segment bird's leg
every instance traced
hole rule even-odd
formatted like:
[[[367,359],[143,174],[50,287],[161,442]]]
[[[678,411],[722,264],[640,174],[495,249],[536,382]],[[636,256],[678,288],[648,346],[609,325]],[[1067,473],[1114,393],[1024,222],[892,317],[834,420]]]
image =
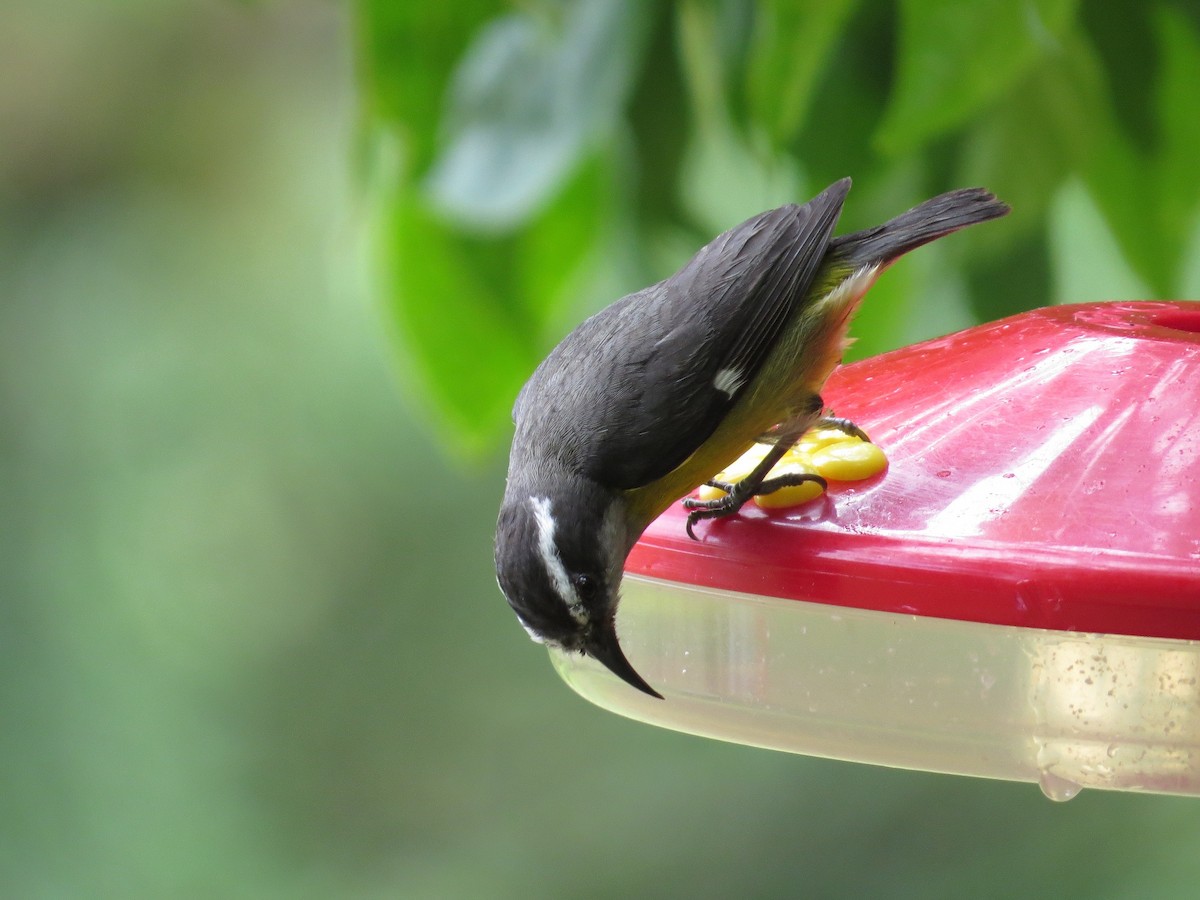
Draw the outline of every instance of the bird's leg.
[[[755,443],[769,446],[773,446],[781,442],[785,439],[785,435],[790,435],[794,429],[780,425],[776,425],[767,431],[761,434],[755,439]]]
[[[772,493],[782,488],[794,486],[810,482],[818,483],[824,491],[828,487],[826,479],[822,476],[814,473],[791,473],[764,480],[753,493],[752,496],[759,496]]]
[[[751,496],[759,496],[771,493],[785,487],[794,486],[808,482],[816,482],[821,484],[823,488],[827,486],[826,480],[821,476],[815,474],[801,473],[791,473],[764,480]],[[727,494],[731,494],[738,482],[727,482],[714,479],[704,482],[705,485],[716,488]],[[684,504],[689,508],[696,504],[712,502],[689,499],[684,499]]]
[[[803,431],[813,429],[826,428],[838,430],[850,436],[857,437],[867,443],[872,443],[866,432],[849,419],[832,415],[827,415],[810,422]],[[757,438],[757,442],[763,444],[774,444],[780,441],[783,435],[790,434],[794,428],[785,423],[784,425],[776,426]],[[818,396],[812,403],[816,408],[811,411],[818,416],[825,410],[822,402]]]
[[[813,480],[825,481],[820,476],[795,474],[781,476],[767,480],[766,476],[801,435],[795,431],[785,434],[781,433],[767,454],[747,476],[732,484],[709,482],[727,492],[725,496],[711,500],[702,500],[687,497],[682,503],[689,512],[685,529],[692,540],[698,540],[693,531],[694,524],[703,519],[725,517],[736,513],[749,499],[758,494],[769,493],[782,487]]]
[[[725,492],[725,496],[711,500],[685,498],[682,505],[690,511],[685,528],[690,538],[697,540],[692,527],[697,521],[708,518],[718,518],[735,514],[752,497],[771,493],[782,488],[813,481],[826,488],[827,482],[821,475],[806,473],[791,473],[767,479],[767,474],[806,431],[812,428],[833,428],[867,443],[871,440],[864,430],[848,419],[831,415],[822,416],[826,406],[819,395],[811,395],[806,404],[808,414],[799,417],[807,422],[802,426],[795,420],[778,425],[757,439],[759,444],[770,445],[771,449],[750,474],[735,483],[724,482],[714,479],[705,483]],[[820,416],[814,422],[811,416]]]
[[[869,439],[865,432],[854,423],[848,419],[831,415],[824,415],[826,408],[822,397],[817,394],[811,394],[803,402],[797,416],[793,419],[776,425],[757,438],[757,442],[763,444],[774,444],[784,437],[796,432],[802,435],[806,431],[818,428],[832,428],[870,443]]]

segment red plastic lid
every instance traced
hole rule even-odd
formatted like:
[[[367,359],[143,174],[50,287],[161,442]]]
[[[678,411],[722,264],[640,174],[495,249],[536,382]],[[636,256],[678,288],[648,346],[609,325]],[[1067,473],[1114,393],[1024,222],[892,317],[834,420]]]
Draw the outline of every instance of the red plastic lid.
[[[889,470],[867,482],[832,486],[828,496],[787,511],[766,511],[749,504],[738,516],[697,524],[698,543],[685,537],[685,512],[677,503],[647,530],[627,561],[627,572],[727,590],[892,612],[1037,628],[1200,640],[1200,303],[1125,302],[1044,308],[839,368],[822,393],[833,410],[862,426],[889,455]]]

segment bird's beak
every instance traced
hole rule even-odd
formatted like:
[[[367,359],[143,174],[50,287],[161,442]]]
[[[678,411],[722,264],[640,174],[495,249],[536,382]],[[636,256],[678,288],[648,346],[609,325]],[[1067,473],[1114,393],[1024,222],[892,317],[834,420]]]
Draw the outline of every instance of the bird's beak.
[[[595,659],[628,684],[649,695],[662,700],[662,695],[657,692],[639,675],[626,658],[619,644],[615,628],[615,623],[611,620],[594,631],[584,648],[586,653]]]

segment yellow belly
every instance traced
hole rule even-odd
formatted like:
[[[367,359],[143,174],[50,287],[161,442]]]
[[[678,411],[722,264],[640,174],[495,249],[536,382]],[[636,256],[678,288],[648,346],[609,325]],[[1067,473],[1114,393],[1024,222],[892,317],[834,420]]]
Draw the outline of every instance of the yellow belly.
[[[634,532],[638,532],[674,503],[745,453],[757,438],[779,423],[787,423],[789,427],[802,432],[822,414],[812,411],[812,397],[818,395],[849,344],[847,333],[852,315],[880,271],[873,266],[841,279],[819,300],[802,308],[788,326],[758,375],[708,440],[677,468],[652,484],[626,492]],[[820,284],[830,276],[821,272],[814,283]]]

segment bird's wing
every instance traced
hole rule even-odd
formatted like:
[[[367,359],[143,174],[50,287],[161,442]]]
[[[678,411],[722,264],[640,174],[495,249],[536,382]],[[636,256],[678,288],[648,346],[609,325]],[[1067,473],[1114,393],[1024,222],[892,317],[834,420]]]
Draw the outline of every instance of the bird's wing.
[[[536,418],[539,433],[526,438],[566,448],[577,468],[602,485],[629,490],[651,483],[677,468],[710,436],[760,370],[787,323],[806,296],[826,250],[850,183],[846,178],[806,204],[785,206],[759,215],[714,239],[673,277],[619,301],[587,321],[559,345],[523,390],[515,410],[519,427]],[[534,417],[529,407],[536,402],[545,414]]]

